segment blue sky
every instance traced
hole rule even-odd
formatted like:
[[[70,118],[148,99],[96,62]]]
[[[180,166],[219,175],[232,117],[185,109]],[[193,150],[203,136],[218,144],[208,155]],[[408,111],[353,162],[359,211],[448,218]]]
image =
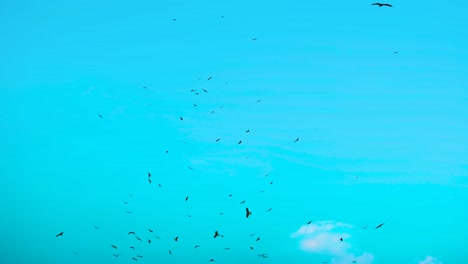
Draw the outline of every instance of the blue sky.
[[[352,263],[460,263],[468,259],[465,242],[468,196],[468,80],[467,2],[391,2],[392,8],[371,6],[372,2],[322,1],[240,1],[138,1],[128,2],[102,1],[1,1],[0,6],[0,120],[0,158],[2,222],[1,263],[132,263],[139,254],[138,263],[205,263],[214,258],[215,263]],[[212,238],[216,229],[225,237]],[[245,206],[253,213],[246,219]],[[127,232],[134,231],[141,241]]]

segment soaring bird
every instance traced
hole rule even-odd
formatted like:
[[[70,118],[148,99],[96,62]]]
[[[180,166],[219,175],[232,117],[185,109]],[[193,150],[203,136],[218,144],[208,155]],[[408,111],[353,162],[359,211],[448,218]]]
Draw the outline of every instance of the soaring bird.
[[[226,250],[229,250],[231,248],[227,247],[222,249]]]
[[[312,222],[312,220],[308,222],[307,225],[311,224]]]
[[[256,38],[251,39],[254,41],[258,39]]]
[[[268,258],[268,254],[260,254],[257,256],[264,258]]]
[[[367,225],[363,227],[360,228],[364,229],[367,229],[368,225]]]
[[[191,170],[193,170],[193,168],[189,166],[186,166]]]
[[[111,254],[115,257],[118,257],[123,254]]]
[[[376,227],[374,228],[377,229],[383,226],[385,224],[383,223],[380,224]]]
[[[142,241],[142,239],[136,236],[135,237],[136,239],[140,241]]]
[[[149,240],[148,238],[148,244],[152,243],[151,242],[150,238]]]
[[[218,237],[219,235],[218,231],[215,231],[214,236],[214,238]]]
[[[211,80],[212,78],[213,77],[210,77],[206,80]]]
[[[197,247],[201,247],[199,245],[195,245],[194,249],[199,248]]]
[[[169,254],[172,254],[171,250],[169,250]]]
[[[272,210],[272,208],[270,208],[265,212],[268,212]]]
[[[63,233],[65,232],[60,232],[60,233],[56,235],[56,237],[63,236]]]
[[[100,228],[94,225],[95,230],[96,229],[98,229]]]
[[[343,238],[340,238],[340,241],[343,241]]]
[[[377,6],[381,7],[383,6],[392,7],[392,5],[385,3],[374,3],[371,5],[379,5]]]
[[[124,204],[128,204],[128,202],[124,201],[123,202]]]
[[[188,195],[185,199],[185,201],[188,201],[189,197]]]
[[[134,257],[131,258],[136,261],[138,260]]]
[[[209,92],[205,89],[201,89],[206,93],[207,93]]]
[[[127,233],[129,234],[128,235],[132,234],[135,235],[135,232],[131,231]]]
[[[396,52],[393,52],[393,54],[398,54],[398,51],[394,51]]]
[[[254,250],[254,248],[252,247],[249,248],[252,250]]]
[[[134,212],[127,211],[126,213],[128,214],[132,214]]]
[[[129,248],[133,249],[134,251],[135,249],[135,247],[131,246]]]
[[[252,211],[251,213],[247,207],[246,210],[246,218],[248,218],[252,213]]]
[[[260,237],[259,237],[255,240],[258,241],[260,240]]]
[[[117,246],[113,245],[111,245],[114,249],[118,249]]]
[[[298,142],[299,140],[299,138],[298,138],[293,142]]]
[[[101,119],[103,118],[101,114],[98,114]]]
[[[241,144],[242,143],[241,139],[238,143],[239,144]]]
[[[181,121],[183,121],[183,117],[179,117]]]
[[[144,257],[140,255],[136,255],[138,256],[137,257],[142,258]]]
[[[257,103],[261,102],[261,99],[260,99],[256,101]]]
[[[177,242],[178,240],[178,236],[173,239]]]
[[[239,204],[244,204],[245,202],[245,200],[244,200]]]
[[[219,139],[216,139],[216,142],[220,141],[221,138],[217,138]]]
[[[148,178],[149,183],[151,184],[152,183],[151,179]]]
[[[215,260],[214,259],[210,259],[209,262],[214,262]]]
[[[151,176],[151,173],[149,171],[148,173],[148,178],[152,177]]]
[[[229,197],[232,197],[232,194],[229,194]]]
[[[147,230],[152,233],[153,233],[153,230],[149,229]]]
[[[145,86],[141,86],[145,89],[149,89]]]
[[[246,130],[245,134],[246,133],[249,133],[250,131],[251,130]]]

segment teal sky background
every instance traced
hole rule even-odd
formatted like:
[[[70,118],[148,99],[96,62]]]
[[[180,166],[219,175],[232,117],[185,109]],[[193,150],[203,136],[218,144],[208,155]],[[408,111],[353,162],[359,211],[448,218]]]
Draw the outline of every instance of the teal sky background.
[[[468,261],[466,241],[468,217],[468,30],[467,1],[389,2],[393,8],[371,6],[371,1],[77,1],[0,1],[0,161],[2,217],[0,251],[1,263],[132,263],[139,254],[138,263],[207,263],[211,258],[217,263],[352,263],[462,263]],[[216,229],[225,237],[212,238]],[[245,206],[253,213],[246,219]],[[127,232],[134,231],[141,241]]]

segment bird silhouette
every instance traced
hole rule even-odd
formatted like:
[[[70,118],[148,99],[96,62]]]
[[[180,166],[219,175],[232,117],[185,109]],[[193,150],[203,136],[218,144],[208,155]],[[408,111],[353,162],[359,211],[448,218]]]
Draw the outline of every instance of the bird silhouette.
[[[239,144],[241,144],[242,143],[241,139],[238,143]]]
[[[172,254],[171,250],[169,250],[169,254]]]
[[[201,246],[197,245],[193,248],[195,249]]]
[[[340,238],[340,241],[343,241],[343,238]]]
[[[142,258],[144,257],[140,255],[136,255],[138,256],[137,257]]]
[[[207,93],[209,92],[205,89],[201,89],[206,93]]]
[[[307,222],[307,226],[308,225],[312,223],[312,219],[311,221]]]
[[[152,233],[153,233],[153,230],[149,229],[147,230]]]
[[[264,258],[268,258],[268,254],[260,254],[257,256]]]
[[[252,250],[254,250],[254,248],[252,247],[249,248]]]
[[[211,80],[212,78],[213,77],[210,77],[206,80]]]
[[[214,236],[214,238],[218,237],[219,235],[218,231],[215,231]]]
[[[255,240],[258,241],[260,240],[260,237],[259,237]]]
[[[245,134],[246,133],[249,133],[250,131],[251,130],[246,130]]]
[[[111,254],[115,257],[118,257],[123,254]]]
[[[128,248],[135,250],[135,247],[131,246]]]
[[[216,139],[216,142],[220,141],[221,138],[217,138],[219,139]]]
[[[299,138],[298,138],[293,142],[298,142],[299,140]]]
[[[245,201],[244,199],[241,203],[240,201],[240,204],[244,204],[245,202]]]
[[[101,119],[103,118],[101,114],[98,114]]]
[[[151,176],[151,173],[149,171],[148,173],[148,178],[152,177]]]
[[[209,262],[214,262],[215,260],[214,259],[210,259]]]
[[[95,229],[99,229],[99,226],[98,228],[95,224],[94,227]]]
[[[178,240],[178,236],[173,239],[177,242]]]
[[[63,233],[65,232],[60,232],[60,233],[56,235],[56,237],[63,236]]]
[[[151,242],[150,238],[149,240],[148,238],[148,244],[152,243]]]
[[[376,227],[374,228],[377,229],[383,226],[385,224],[383,223],[380,224]]]
[[[129,234],[128,235],[132,234],[135,235],[135,232],[131,231],[127,233]]]
[[[270,208],[265,212],[268,212],[272,210],[272,208]]]
[[[231,248],[227,247],[222,249],[226,250],[229,250]]]
[[[183,117],[179,117],[181,121],[183,121]]]
[[[392,7],[392,5],[385,3],[374,3],[371,5],[378,5],[380,7],[387,6],[388,7]]]
[[[113,245],[111,245],[114,249],[118,249],[117,246]]]
[[[136,236],[135,237],[136,239],[140,241],[142,241],[142,239]]]
[[[189,197],[188,195],[185,199],[185,201],[188,201]]]
[[[148,179],[149,183],[151,184],[152,183],[151,179]]]
[[[124,204],[128,204],[128,202],[124,201],[123,202]]]
[[[258,39],[259,38],[253,38],[252,40],[254,41]]]
[[[248,218],[252,213],[252,211],[251,213],[247,207],[246,210],[246,218]]]

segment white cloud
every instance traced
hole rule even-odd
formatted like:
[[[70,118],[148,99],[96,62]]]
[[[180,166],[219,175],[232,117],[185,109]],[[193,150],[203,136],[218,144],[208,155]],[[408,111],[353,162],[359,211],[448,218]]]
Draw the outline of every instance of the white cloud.
[[[418,263],[420,264],[443,264],[442,262],[431,256],[425,256],[427,257],[423,260]]]
[[[347,240],[353,236],[346,232],[355,227],[346,223],[331,221],[319,221],[311,224],[301,226],[298,231],[290,235],[295,238],[301,238],[300,243],[300,248],[305,251],[331,256],[331,263],[334,264],[350,263],[354,261],[360,264],[369,264],[373,262],[374,258],[371,253],[366,252],[358,254],[352,250],[352,245]],[[341,237],[344,241],[339,241]]]

